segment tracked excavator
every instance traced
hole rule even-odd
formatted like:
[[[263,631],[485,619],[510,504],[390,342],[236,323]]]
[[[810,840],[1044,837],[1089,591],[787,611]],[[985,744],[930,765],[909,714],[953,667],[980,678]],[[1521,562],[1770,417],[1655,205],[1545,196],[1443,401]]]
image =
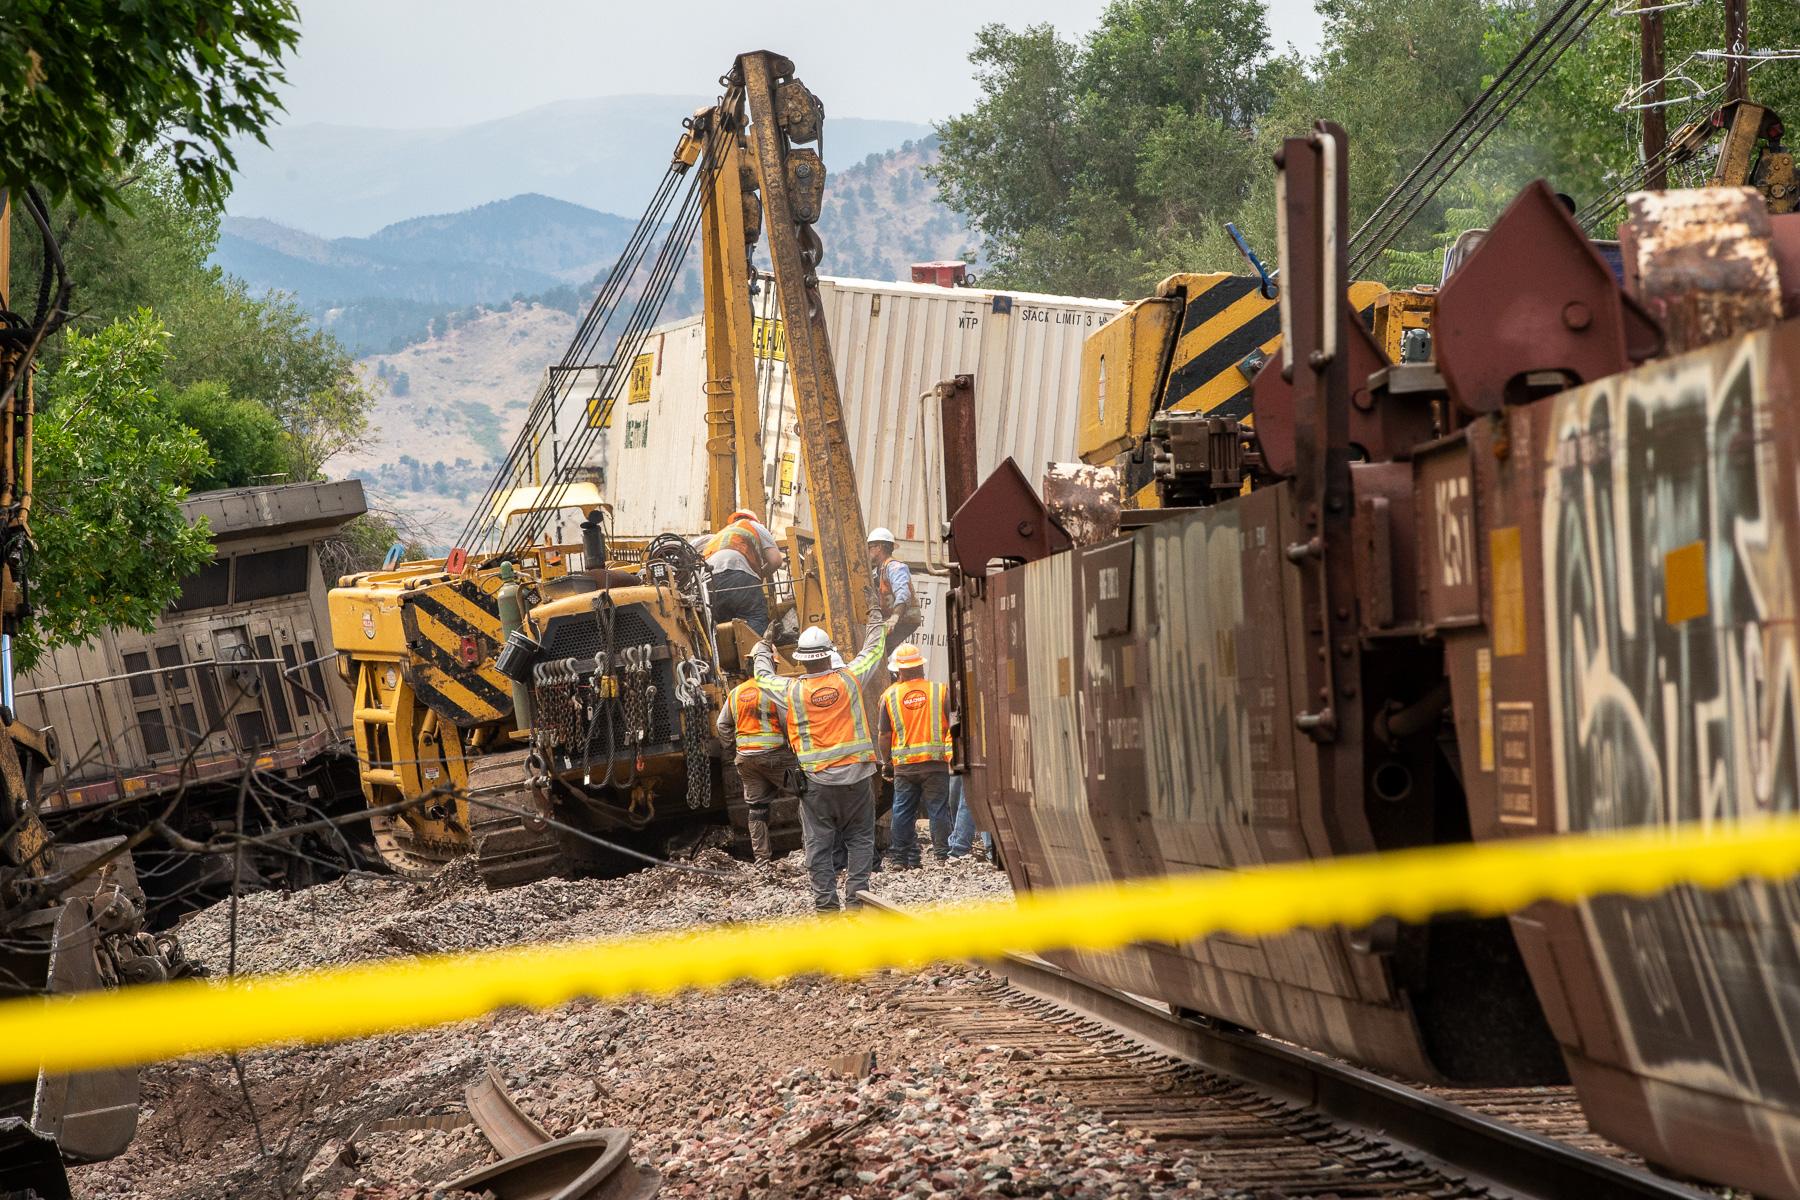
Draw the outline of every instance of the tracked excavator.
[[[30,613],[28,584],[34,549],[29,522],[32,486],[33,359],[67,304],[66,279],[41,292],[37,314],[30,319],[12,310],[10,258],[13,197],[0,188],[0,998],[65,993],[157,981],[190,973],[176,939],[144,930],[145,902],[125,837],[69,842],[52,837],[40,819],[40,781],[57,754],[53,730],[32,728],[18,720],[13,705],[13,644]],[[34,1195],[44,1200],[66,1200],[70,1193],[63,1164],[102,1161],[123,1152],[136,1132],[139,1095],[136,1069],[118,1069],[0,1084],[0,1195]],[[29,189],[15,198],[42,234],[45,271],[59,273],[60,259],[44,202]]]
[[[394,870],[417,876],[468,853],[493,887],[655,855],[713,831],[746,826],[733,773],[710,731],[726,690],[747,672],[750,647],[765,631],[714,623],[707,566],[682,530],[631,544],[609,536],[606,508],[590,484],[543,466],[541,449],[558,410],[585,409],[585,427],[565,459],[578,463],[604,427],[695,235],[701,242],[707,361],[708,522],[721,529],[735,508],[765,509],[753,338],[753,254],[766,236],[813,505],[814,528],[787,531],[789,566],[772,599],[791,625],[821,624],[848,646],[867,606],[865,536],[817,282],[822,247],[814,230],[824,189],[822,106],[782,56],[760,50],[736,58],[717,102],[688,118],[663,182],[561,362],[549,370],[508,458],[449,556],[342,579],[330,597],[334,642],[355,697],[355,735],[365,800],[376,809],[377,847]],[[582,511],[580,543],[558,542],[549,535],[559,512]]]

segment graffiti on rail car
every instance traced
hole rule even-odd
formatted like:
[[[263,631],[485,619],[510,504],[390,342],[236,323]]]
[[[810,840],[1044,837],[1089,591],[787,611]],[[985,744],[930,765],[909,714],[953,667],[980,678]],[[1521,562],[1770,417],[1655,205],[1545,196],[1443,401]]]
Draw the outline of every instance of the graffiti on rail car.
[[[1560,827],[1582,831],[1685,820],[1709,822],[1797,806],[1800,711],[1795,624],[1796,446],[1787,407],[1787,370],[1771,378],[1771,340],[1766,334],[1571,392],[1555,400],[1543,511],[1552,740]],[[1703,894],[1682,889],[1650,901],[1602,900],[1584,906],[1592,951],[1611,979],[1636,1067],[1645,1074],[1788,1105],[1800,1102],[1800,1014],[1776,992],[1776,981],[1800,977],[1800,897],[1792,885]],[[1800,359],[1783,338],[1776,359]]]

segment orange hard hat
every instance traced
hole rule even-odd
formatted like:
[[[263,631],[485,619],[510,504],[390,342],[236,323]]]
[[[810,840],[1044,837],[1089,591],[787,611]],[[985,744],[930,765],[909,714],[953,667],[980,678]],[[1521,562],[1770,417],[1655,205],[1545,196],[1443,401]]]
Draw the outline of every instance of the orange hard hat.
[[[759,519],[755,513],[745,509],[739,509],[734,511],[730,514],[729,521],[736,521],[742,519],[755,520]]]
[[[895,670],[904,669],[922,668],[926,665],[922,650],[913,642],[906,642],[897,647],[890,659],[890,667]]]

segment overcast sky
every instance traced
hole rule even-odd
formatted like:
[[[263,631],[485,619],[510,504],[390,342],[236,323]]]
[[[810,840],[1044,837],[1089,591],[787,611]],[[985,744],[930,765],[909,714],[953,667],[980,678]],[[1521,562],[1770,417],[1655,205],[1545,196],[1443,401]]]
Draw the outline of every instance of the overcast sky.
[[[911,0],[903,4],[871,4],[855,0],[788,0],[775,6],[737,0],[631,0],[300,0],[303,40],[289,64],[285,124],[318,122],[387,127],[453,126],[508,115],[554,100],[635,93],[710,94],[735,52],[771,47],[795,59],[801,75],[836,115],[928,121],[965,110],[977,96],[966,58],[977,28],[992,21],[1016,26],[1049,21],[1068,37],[1087,33],[1104,7],[1104,0]],[[1313,51],[1319,37],[1311,0],[1268,0],[1273,43]]]

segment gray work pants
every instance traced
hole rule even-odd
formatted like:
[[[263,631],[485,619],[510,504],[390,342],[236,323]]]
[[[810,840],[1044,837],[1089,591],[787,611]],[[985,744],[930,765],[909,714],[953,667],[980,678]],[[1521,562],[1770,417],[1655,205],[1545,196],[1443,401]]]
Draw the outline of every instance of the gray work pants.
[[[805,857],[817,912],[836,911],[839,907],[833,851],[841,841],[847,853],[845,908],[860,908],[859,892],[868,889],[875,843],[876,807],[874,792],[874,775],[847,785],[822,784],[810,778],[800,808]]]

